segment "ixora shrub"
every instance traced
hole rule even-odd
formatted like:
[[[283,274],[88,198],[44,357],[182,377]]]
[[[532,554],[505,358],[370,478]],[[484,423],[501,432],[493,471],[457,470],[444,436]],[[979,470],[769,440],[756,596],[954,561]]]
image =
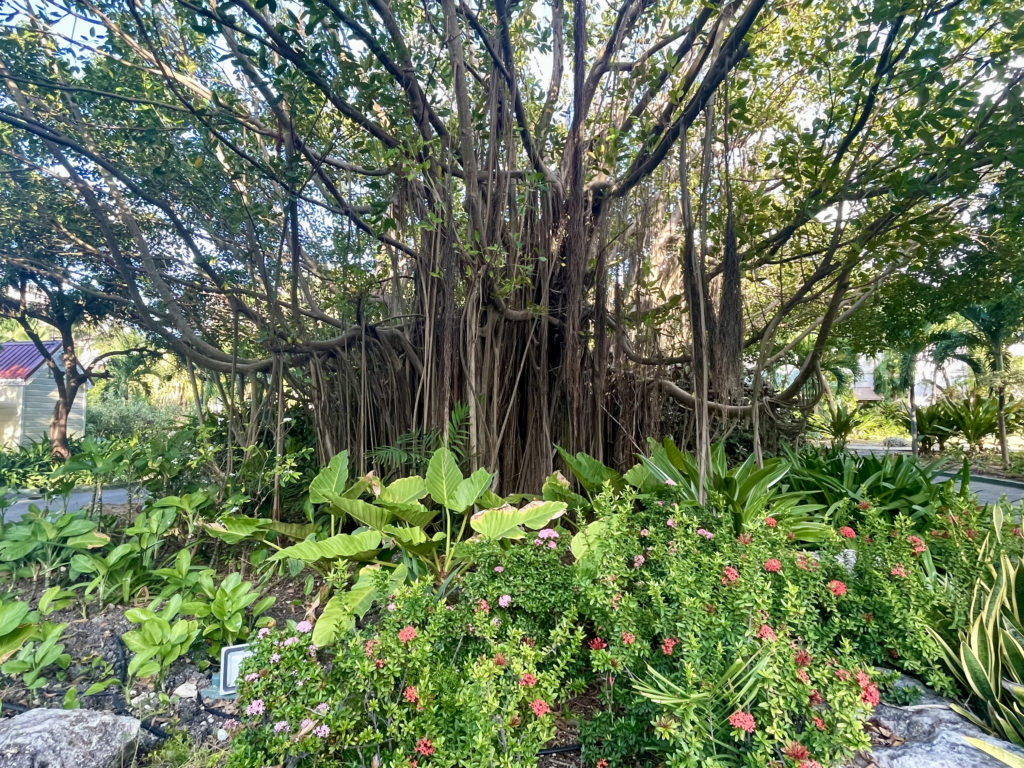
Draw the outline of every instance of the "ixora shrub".
[[[306,621],[287,631],[261,630],[245,668],[231,766],[431,766],[530,765],[555,732],[555,711],[579,723],[585,765],[612,768],[637,765],[812,768],[838,763],[869,744],[861,724],[879,699],[877,664],[917,673],[940,690],[953,691],[953,680],[936,670],[941,649],[926,627],[939,615],[951,626],[962,626],[973,581],[986,566],[977,556],[989,533],[972,507],[947,510],[924,539],[908,518],[850,500],[836,506],[812,540],[801,540],[771,509],[748,510],[738,534],[731,508],[694,506],[683,491],[662,484],[650,493],[612,486],[592,497],[595,519],[571,534],[563,520],[509,539],[479,534],[452,546],[460,571],[440,585],[431,573],[399,583],[387,567],[363,566],[372,591],[383,596],[377,607],[325,649],[314,645],[315,628]],[[1020,546],[1020,537],[1006,536],[1004,549]]]
[[[509,549],[498,566],[501,549],[497,544],[468,543],[461,554],[479,565],[444,602],[438,602],[436,588],[428,578],[397,587],[376,619],[327,650],[312,645],[312,625],[307,621],[286,632],[259,631],[254,655],[245,662],[239,702],[242,717],[230,764],[239,768],[261,765],[341,766],[371,764],[385,766],[518,766],[534,762],[537,751],[555,735],[555,708],[582,653],[583,637],[572,602],[573,567],[562,562],[566,555],[565,535],[548,528]],[[390,589],[387,574],[380,575],[380,589]],[[561,592],[545,593],[545,584],[564,587]]]

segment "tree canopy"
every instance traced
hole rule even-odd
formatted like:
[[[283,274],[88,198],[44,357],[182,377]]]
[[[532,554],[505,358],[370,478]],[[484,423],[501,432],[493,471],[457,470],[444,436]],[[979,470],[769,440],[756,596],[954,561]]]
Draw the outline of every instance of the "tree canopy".
[[[711,434],[743,419],[759,444],[786,412],[817,401],[822,357],[837,333],[875,301],[888,301],[895,319],[928,315],[928,280],[960,272],[966,284],[994,271],[970,250],[978,213],[1021,165],[1024,14],[1013,0],[775,0],[567,2],[322,0],[195,3],[190,0],[28,0],[5,21],[0,38],[0,217],[27,235],[4,247],[3,261],[34,274],[52,273],[64,289],[107,302],[221,383],[226,393],[248,392],[256,408],[280,416],[290,400],[306,405],[324,457],[346,447],[360,455],[411,430],[443,427],[457,402],[468,403],[470,454],[511,485],[532,483],[552,470],[554,442],[621,464],[648,436],[676,430],[706,447]],[[781,387],[768,386],[782,364],[797,370]]]

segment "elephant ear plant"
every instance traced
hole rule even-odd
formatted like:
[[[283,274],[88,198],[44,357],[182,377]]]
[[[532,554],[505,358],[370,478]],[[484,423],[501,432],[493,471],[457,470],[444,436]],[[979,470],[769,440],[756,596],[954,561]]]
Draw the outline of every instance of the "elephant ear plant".
[[[347,630],[393,587],[412,578],[430,577],[437,585],[439,598],[468,566],[459,555],[458,543],[471,534],[496,540],[520,538],[525,534],[522,528],[539,529],[566,510],[566,503],[555,501],[533,501],[518,509],[489,491],[493,476],[482,468],[464,478],[453,453],[441,447],[430,458],[425,477],[410,476],[385,484],[371,474],[349,482],[348,452],[340,452],[315,478],[308,489],[311,503],[320,505],[331,515],[330,536],[318,540],[311,538],[279,550],[270,560],[298,559],[327,575],[332,583],[341,584],[349,581],[348,563],[361,564],[350,587],[337,590],[328,601],[314,631],[313,642],[320,647],[332,643],[340,633]],[[358,525],[351,533],[336,532],[347,519]],[[376,577],[380,569],[390,569],[392,575],[386,582]]]

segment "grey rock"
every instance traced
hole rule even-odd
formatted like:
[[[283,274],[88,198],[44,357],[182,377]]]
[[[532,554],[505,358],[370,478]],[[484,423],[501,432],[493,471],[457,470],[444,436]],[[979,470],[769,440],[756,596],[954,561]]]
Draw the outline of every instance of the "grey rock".
[[[174,689],[172,696],[173,695],[183,699],[195,699],[198,695],[198,687],[195,682],[185,682]]]
[[[900,747],[876,747],[871,754],[879,768],[992,768],[1005,768],[1004,764],[968,744],[964,737],[978,738],[1006,749],[1024,759],[1024,749],[992,737],[949,708],[946,703],[926,703],[907,707],[897,707],[881,704],[875,709],[875,719],[905,741]]]
[[[133,763],[138,746],[141,725],[139,720],[106,712],[87,710],[32,709],[0,723],[0,765],[4,768],[125,768]]]

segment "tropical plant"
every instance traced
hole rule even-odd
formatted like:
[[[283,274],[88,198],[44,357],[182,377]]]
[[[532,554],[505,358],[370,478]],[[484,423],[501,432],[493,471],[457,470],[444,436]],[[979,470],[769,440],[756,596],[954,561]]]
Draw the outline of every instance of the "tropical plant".
[[[34,579],[41,576],[48,581],[51,575],[59,569],[70,564],[75,555],[101,549],[109,544],[110,536],[97,531],[97,522],[88,518],[85,512],[66,513],[54,520],[50,520],[48,514],[34,505],[30,505],[29,512],[20,520],[6,525],[0,538],[0,571],[16,576],[30,576]]]
[[[949,421],[955,429],[967,442],[972,449],[980,451],[986,438],[997,434],[999,429],[1000,409],[999,401],[995,398],[976,395],[960,400],[952,400],[944,402]]]
[[[971,599],[967,626],[952,637],[945,636],[945,632],[932,628],[931,632],[941,648],[943,662],[968,694],[968,709],[952,704],[952,708],[979,726],[1015,744],[1024,746],[1024,615],[1024,568],[1004,553],[976,585]],[[993,535],[999,536],[998,525]]]
[[[35,632],[38,621],[38,613],[30,610],[29,604],[21,600],[0,598],[0,664],[21,648]]]
[[[163,681],[172,664],[189,650],[199,635],[199,621],[178,616],[183,606],[182,595],[174,595],[161,607],[161,599],[154,600],[147,608],[131,608],[125,614],[126,618],[139,627],[125,633],[122,637],[123,642],[134,654],[128,665],[128,673],[131,678],[157,677],[159,682]]]
[[[937,444],[940,451],[945,450],[945,443],[957,433],[957,425],[952,417],[947,402],[940,401],[930,405],[918,407],[914,410],[920,450],[924,453],[930,453],[933,447]],[[910,425],[909,410],[903,412],[902,419],[903,426],[909,431]]]
[[[427,575],[443,588],[466,567],[455,547],[472,531],[490,539],[511,539],[524,537],[524,528],[538,530],[566,510],[565,502],[537,500],[517,509],[488,490],[493,477],[483,468],[464,478],[455,455],[446,448],[438,448],[430,458],[425,477],[410,476],[385,484],[371,474],[349,483],[348,454],[344,451],[334,457],[309,485],[310,502],[324,507],[331,516],[329,537],[302,541],[276,552],[269,560],[296,559],[330,574],[339,562],[371,563],[359,570],[351,589],[337,593],[327,603],[313,639],[319,645],[328,645],[342,628],[351,627],[356,616],[362,616],[381,595],[373,588],[376,568],[393,568],[395,581]],[[221,525],[231,534],[253,523],[221,519]],[[347,518],[359,526],[351,533],[337,533],[337,524]],[[429,507],[421,501],[427,496],[434,504]],[[473,511],[478,504],[486,508],[474,515]]]
[[[67,625],[43,622],[35,630],[32,640],[25,644],[19,651],[0,666],[0,672],[6,675],[20,675],[26,690],[35,691],[48,683],[45,673],[50,667],[55,665],[62,669],[67,669],[71,662],[71,656],[64,652],[64,645],[59,642]]]
[[[864,421],[864,416],[856,407],[850,408],[841,403],[820,412],[812,422],[813,427],[830,438],[833,448],[841,448],[845,446],[848,440],[857,427]]]
[[[952,494],[951,484],[936,482],[946,463],[940,460],[924,466],[913,456],[904,454],[858,455],[843,451],[821,451],[812,447],[796,450],[784,445],[783,454],[790,468],[785,482],[791,492],[799,492],[806,501],[823,504],[825,519],[830,519],[839,507],[852,502],[867,504],[891,516],[904,515],[926,526],[941,504],[944,494]]]
[[[444,447],[451,451],[456,457],[461,467],[467,458],[470,424],[469,420],[470,412],[468,404],[460,402],[453,407],[446,429],[420,429],[399,435],[391,445],[381,445],[366,453],[367,460],[382,470],[386,479],[424,472],[432,456],[439,448]]]
[[[199,599],[186,603],[184,608],[194,614],[203,624],[202,635],[210,644],[212,653],[216,654],[222,645],[232,645],[247,638],[252,628],[262,626],[268,622],[264,615],[277,599],[273,596],[263,596],[260,590],[250,582],[243,580],[239,572],[228,574],[220,584],[214,584],[212,573],[208,571],[200,573],[198,580]]]

